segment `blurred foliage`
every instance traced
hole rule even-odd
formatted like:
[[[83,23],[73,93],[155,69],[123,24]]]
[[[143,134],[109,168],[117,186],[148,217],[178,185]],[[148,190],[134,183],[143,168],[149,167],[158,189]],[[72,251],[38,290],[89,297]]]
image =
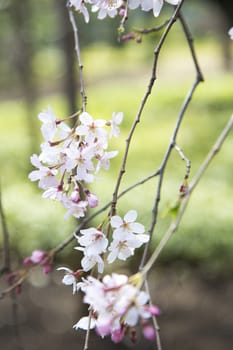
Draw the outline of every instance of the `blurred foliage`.
[[[1,76],[0,89],[1,96],[0,107],[0,135],[1,139],[0,160],[2,165],[1,178],[4,205],[13,247],[23,256],[28,255],[33,248],[52,248],[71,233],[76,223],[71,219],[63,221],[64,210],[58,204],[41,198],[41,191],[27,179],[31,167],[29,161],[32,132],[26,127],[28,111],[13,62],[14,44],[17,40],[17,33],[13,33],[9,11],[12,0],[2,0],[0,7],[1,32],[0,71]],[[144,38],[141,45],[131,41],[120,45],[117,40],[117,20],[97,21],[93,19],[88,27],[79,16],[83,50],[84,73],[88,98],[88,111],[96,118],[111,118],[112,111],[124,111],[125,116],[120,139],[112,141],[112,149],[120,149],[120,154],[114,161],[110,172],[101,174],[101,179],[93,189],[98,193],[102,205],[111,199],[115,177],[119,168],[127,134],[148,83],[154,48],[158,40],[158,33]],[[194,193],[180,229],[171,240],[161,256],[160,264],[186,262],[210,271],[222,273],[232,272],[233,225],[232,208],[233,189],[232,184],[232,152],[233,140],[231,135]],[[195,75],[192,60],[179,24],[177,23],[161,53],[158,68],[158,80],[143,114],[142,120],[134,137],[122,189],[155,171],[159,166],[167,145],[183,100]],[[209,11],[208,2],[202,8],[194,3],[184,6],[196,40],[196,50],[206,81],[199,87],[187,112],[178,139],[178,143],[192,163],[191,177],[196,171],[232,112],[233,108],[232,92],[233,76],[222,69],[222,54],[218,40],[214,34],[211,23],[209,28],[204,14]],[[30,30],[30,35],[33,54],[31,58],[33,78],[38,90],[38,96],[34,109],[30,116],[33,121],[36,136],[40,141],[39,129],[40,125],[35,114],[51,105],[58,117],[65,117],[67,113],[67,102],[60,90],[64,73],[64,56],[61,48],[58,44],[60,37],[58,13],[54,10],[54,2],[30,0],[31,14],[24,26],[24,30]],[[185,171],[185,165],[176,153],[173,153],[168,166],[162,193],[161,209],[153,243],[155,245],[172,218],[164,218],[163,214],[176,200]],[[139,211],[139,221],[149,225],[157,182],[156,178],[121,199],[119,203],[119,213],[123,213],[132,207]],[[143,13],[138,19],[134,14],[127,26],[146,27],[155,23],[152,15]],[[165,19],[167,15],[166,9],[163,14]],[[70,254],[70,247],[65,251]]]

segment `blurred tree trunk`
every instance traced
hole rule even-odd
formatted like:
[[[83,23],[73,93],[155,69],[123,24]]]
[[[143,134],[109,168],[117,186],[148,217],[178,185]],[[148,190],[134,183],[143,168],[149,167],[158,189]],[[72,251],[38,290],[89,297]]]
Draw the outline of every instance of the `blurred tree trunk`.
[[[20,87],[25,101],[27,112],[27,125],[29,137],[29,150],[30,154],[34,153],[37,148],[37,128],[35,124],[36,119],[34,115],[35,110],[36,92],[35,80],[33,74],[32,66],[33,46],[33,39],[31,36],[31,30],[30,26],[32,13],[30,4],[30,0],[18,1],[20,0],[13,0],[9,9],[13,32],[13,40],[12,57],[13,63],[20,81]]]
[[[74,46],[74,37],[71,25],[69,19],[68,12],[66,6],[66,0],[55,0],[55,4],[57,8],[59,15],[59,26],[58,24],[59,32],[60,44],[63,51],[65,62],[64,87],[64,95],[66,96],[68,104],[68,113],[72,114],[77,111],[78,107],[77,100],[77,91],[78,87],[77,78],[77,73],[75,69],[75,64],[76,60]]]

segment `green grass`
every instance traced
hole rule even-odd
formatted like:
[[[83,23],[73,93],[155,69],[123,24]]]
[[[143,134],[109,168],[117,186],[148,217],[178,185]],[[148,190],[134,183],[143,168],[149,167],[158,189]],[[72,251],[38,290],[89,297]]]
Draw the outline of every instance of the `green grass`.
[[[17,100],[0,102],[0,125],[1,141],[0,158],[2,166],[1,177],[3,193],[3,201],[13,244],[22,255],[28,254],[31,249],[40,247],[52,247],[72,232],[75,222],[71,220],[63,221],[64,210],[52,201],[42,199],[40,191],[27,178],[30,167],[29,158],[30,134],[27,127],[27,117],[24,105]],[[193,195],[179,231],[173,237],[161,257],[161,263],[168,263],[180,260],[215,271],[232,271],[232,258],[233,240],[232,229],[233,225],[232,206],[233,191],[232,182],[232,155],[233,139],[231,134],[226,141],[220,153],[213,162]],[[102,179],[93,188],[99,196],[101,205],[110,200],[121,161],[129,128],[137,112],[149,81],[152,56],[148,53],[150,42],[146,40],[145,44],[136,46],[137,54],[135,56],[135,43],[130,43],[126,47],[119,50],[96,45],[87,49],[83,56],[85,79],[88,98],[88,111],[96,118],[109,119],[113,111],[123,111],[125,116],[120,138],[111,142],[110,149],[119,149],[119,156],[113,160],[111,171],[101,173]],[[195,72],[187,49],[182,50],[183,46],[174,44],[163,49],[158,71],[158,80],[146,106],[134,136],[122,185],[122,189],[150,174],[159,167],[174,128],[179,110],[195,76]],[[219,59],[216,43],[198,43],[200,61],[203,65],[206,82],[200,85],[187,112],[178,137],[178,143],[192,163],[191,178],[195,173],[203,159],[231,114],[233,109],[232,93],[233,77],[220,69]],[[185,173],[185,164],[176,153],[172,153],[165,176],[158,222],[153,241],[153,247],[165,231],[171,219],[163,217],[167,208],[175,202]],[[156,192],[157,178],[134,190],[119,201],[118,209],[120,214],[132,208],[138,210],[140,220],[148,227],[151,219],[151,210]],[[39,111],[50,104],[59,116],[65,116],[65,101],[61,95],[51,95],[39,100],[35,110]],[[215,57],[208,68],[208,61],[210,56]],[[39,124],[36,120],[35,124],[39,131]]]

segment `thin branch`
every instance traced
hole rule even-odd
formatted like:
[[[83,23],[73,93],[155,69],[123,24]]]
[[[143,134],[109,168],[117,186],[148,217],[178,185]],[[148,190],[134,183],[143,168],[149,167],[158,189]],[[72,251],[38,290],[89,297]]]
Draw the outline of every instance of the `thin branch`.
[[[189,202],[192,193],[201,178],[204,174],[209,165],[215,156],[220,150],[223,143],[233,127],[233,115],[232,115],[216,142],[210,151],[201,165],[192,182],[190,185],[189,189],[186,194],[183,198],[176,218],[174,222],[172,222],[170,226],[158,245],[149,259],[146,264],[141,271],[145,277],[157,260],[160,254],[173,234],[178,228],[185,211]]]
[[[80,83],[80,91],[82,99],[82,109],[83,113],[85,110],[86,112],[87,98],[84,85],[83,72],[83,66],[81,58],[80,47],[79,41],[78,28],[76,24],[75,18],[72,9],[68,6],[67,5],[69,16],[69,17],[72,27],[74,35],[75,46],[75,50],[79,67]]]
[[[156,340],[157,350],[162,350],[162,348],[160,336],[160,328],[158,324],[156,316],[154,316],[152,317],[153,325],[155,330],[156,338],[155,338]],[[144,284],[145,288],[145,289],[149,297],[149,301],[150,305],[153,305],[150,291],[148,281],[146,278]]]
[[[130,130],[128,136],[126,140],[126,144],[122,162],[118,177],[117,179],[115,188],[113,193],[111,209],[110,216],[114,215],[116,208],[117,201],[118,195],[119,190],[123,176],[126,170],[126,165],[130,146],[137,124],[140,122],[141,116],[148,98],[151,93],[156,77],[157,62],[162,47],[168,34],[176,20],[181,7],[184,1],[181,1],[175,10],[169,21],[169,22],[156,48],[154,52],[154,56],[152,66],[151,75],[148,86],[144,95],[141,102],[140,106]]]
[[[183,161],[185,161],[186,165],[186,173],[184,177],[184,178],[186,181],[189,177],[191,169],[191,162],[185,155],[181,148],[176,144],[175,143],[174,148],[178,153]]]
[[[196,77],[194,82],[191,87],[189,92],[186,97],[180,111],[171,139],[164,157],[161,164],[158,184],[155,199],[154,206],[152,210],[152,217],[150,226],[148,232],[150,236],[150,240],[145,246],[142,257],[139,269],[142,269],[145,263],[148,253],[150,242],[157,222],[158,210],[159,205],[161,197],[161,193],[164,176],[166,166],[171,154],[172,150],[176,144],[176,140],[178,132],[180,128],[184,115],[190,103],[194,93],[199,83],[203,81],[203,76],[200,69],[196,56],[191,35],[186,23],[184,21],[183,16],[181,21],[183,30],[190,49],[191,54],[196,72]],[[180,12],[176,15],[180,20]]]
[[[62,242],[53,249],[54,254],[56,255],[60,252],[75,239],[75,235],[77,235],[84,226],[91,221],[100,214],[110,207],[112,203],[110,200],[108,203],[107,203],[97,211],[88,217],[84,218],[80,224],[76,227],[75,231]],[[122,197],[130,191],[135,188],[147,182],[153,178],[159,175],[159,170],[157,170],[157,171],[137,182],[124,190],[118,195],[118,199]]]
[[[197,56],[194,47],[194,40],[192,36],[188,26],[184,18],[182,11],[180,11],[178,16],[184,32],[186,36],[187,40],[190,50],[195,67],[197,73],[199,77],[199,80],[203,82],[204,81],[204,77],[201,71],[200,66],[198,62]]]
[[[161,25],[150,28],[138,29],[134,29],[134,33],[135,32],[139,34],[150,34],[161,30],[162,29],[169,23],[170,19],[168,19],[164,21]]]

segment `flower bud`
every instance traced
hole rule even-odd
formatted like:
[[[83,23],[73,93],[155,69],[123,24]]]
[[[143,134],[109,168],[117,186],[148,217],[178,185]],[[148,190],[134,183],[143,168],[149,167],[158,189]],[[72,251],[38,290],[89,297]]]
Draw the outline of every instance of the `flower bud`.
[[[96,208],[94,207],[98,206],[99,202],[97,196],[95,194],[90,193],[87,195],[87,199],[89,206],[92,208]]]

